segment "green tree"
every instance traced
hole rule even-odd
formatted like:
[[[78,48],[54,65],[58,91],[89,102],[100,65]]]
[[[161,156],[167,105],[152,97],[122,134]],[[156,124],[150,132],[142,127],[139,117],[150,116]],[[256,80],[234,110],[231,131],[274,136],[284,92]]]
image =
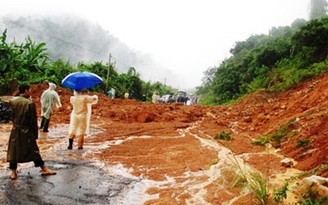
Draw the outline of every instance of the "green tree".
[[[300,31],[295,33],[292,37],[292,43],[294,46],[293,51],[294,49],[294,56],[299,57],[302,61],[307,62],[301,66],[305,67],[314,62],[322,61],[327,57],[328,53],[328,43],[327,39],[328,33],[328,16],[320,19],[315,19],[311,21],[300,29]]]
[[[234,48],[230,50],[232,56],[221,63],[219,66],[209,69],[205,74],[202,86],[197,88],[197,93],[201,98],[201,102],[207,104],[222,104],[239,98],[246,94],[259,90],[282,91],[306,79],[321,73],[327,69],[328,44],[327,40],[328,32],[328,17],[322,17],[309,22],[299,19],[294,21],[291,27],[287,26],[274,28],[270,30],[269,35],[255,35],[250,37],[244,41],[237,42]]]
[[[141,100],[142,98],[143,93],[142,92],[142,80],[140,79],[140,75],[136,70],[134,67],[130,67],[127,73],[128,78],[129,80],[129,84],[127,86],[127,90],[131,93],[133,94],[135,100],[136,99]]]
[[[62,80],[63,79],[69,74],[75,71],[73,66],[70,65],[69,62],[66,62],[66,63],[60,59],[57,60],[49,64],[50,65],[45,68],[44,73],[42,76],[41,80],[48,80],[58,85],[60,85]]]
[[[9,44],[6,42],[7,34],[6,36],[7,30],[5,30],[0,38],[0,72],[3,77],[0,81],[0,93],[3,93],[8,90],[12,91],[17,88],[14,86],[18,83],[29,83],[40,82],[40,77],[44,70],[48,65],[48,56],[46,52],[45,43],[41,43],[37,44],[30,39],[29,37],[25,39],[25,43],[18,45],[14,42]]]

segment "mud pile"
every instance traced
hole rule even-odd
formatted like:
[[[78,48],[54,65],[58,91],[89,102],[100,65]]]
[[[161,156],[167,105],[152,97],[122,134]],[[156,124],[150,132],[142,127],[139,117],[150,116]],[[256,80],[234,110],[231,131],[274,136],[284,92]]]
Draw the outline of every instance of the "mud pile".
[[[241,187],[235,188],[230,186],[236,174],[235,159],[242,160],[245,166],[249,166],[265,174],[272,179],[280,179],[282,174],[289,172],[286,167],[281,166],[281,160],[286,157],[294,159],[293,167],[302,171],[307,171],[328,163],[328,73],[301,84],[283,93],[260,92],[249,95],[229,106],[204,106],[198,105],[188,106],[176,103],[168,104],[159,104],[145,103],[132,100],[114,99],[109,99],[106,95],[97,93],[89,93],[90,95],[97,94],[100,102],[92,107],[91,128],[98,131],[85,140],[84,160],[96,160],[102,162],[106,168],[121,165],[131,170],[131,174],[141,180],[151,180],[155,185],[148,187],[146,193],[155,197],[144,204],[202,204],[206,203],[215,204],[227,203],[234,204],[251,204],[253,196],[243,192]],[[70,97],[73,93],[68,89],[57,86],[57,91],[61,98],[63,109],[54,111],[50,124],[50,130],[48,138],[55,134],[51,129],[60,129],[69,124],[69,117],[72,108],[69,102]],[[40,96],[47,87],[42,84],[32,85],[33,97],[40,116]],[[271,141],[274,151],[268,150],[266,146],[255,145],[253,140],[258,140],[264,136],[272,136]],[[48,148],[56,145],[42,141],[41,149],[50,151],[48,157],[54,160],[58,160]],[[317,174],[323,177],[328,177],[328,167],[317,170]],[[231,136],[231,140],[219,139],[218,134],[224,132]],[[66,142],[68,136],[58,136],[62,141]],[[95,148],[96,143],[104,146]]]
[[[258,139],[262,135],[267,135],[277,133],[283,128],[289,133],[288,137],[282,139],[278,147],[281,153],[289,157],[293,158],[298,162],[296,167],[302,170],[309,170],[321,164],[328,164],[328,123],[328,73],[315,79],[311,80],[280,94],[264,92],[260,92],[246,96],[246,97],[230,106],[186,106],[179,104],[155,104],[138,102],[133,100],[109,99],[105,94],[91,93],[99,95],[99,103],[93,107],[93,121],[115,122],[122,123],[123,128],[118,128],[114,135],[120,135],[120,131],[128,130],[130,122],[144,128],[129,132],[138,135],[161,135],[174,134],[178,128],[190,126],[191,123],[198,121],[202,119],[201,125],[202,132],[208,134],[213,137],[223,130],[230,134],[234,140],[226,144],[238,153],[244,150],[250,149],[254,145],[247,145],[243,148],[246,143],[238,144],[239,138],[243,141],[243,139],[248,138],[254,140]],[[71,107],[69,101],[72,92],[59,86],[57,90],[61,98],[64,109],[55,111],[51,122],[53,125],[59,123],[69,123],[69,115],[71,111]],[[33,92],[33,97],[39,108],[40,106],[40,101],[39,97],[46,88],[43,84],[32,86]],[[306,146],[302,146],[300,142],[308,142]],[[326,171],[323,175],[328,176]],[[111,138],[110,134],[106,137]]]

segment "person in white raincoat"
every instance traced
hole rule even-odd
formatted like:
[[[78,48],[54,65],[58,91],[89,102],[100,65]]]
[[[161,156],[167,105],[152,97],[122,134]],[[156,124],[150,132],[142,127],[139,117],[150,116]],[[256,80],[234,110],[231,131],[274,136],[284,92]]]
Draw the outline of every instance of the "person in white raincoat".
[[[53,83],[49,83],[49,88],[43,92],[40,99],[41,101],[41,115],[42,117],[41,122],[40,129],[43,129],[43,132],[48,132],[48,128],[49,126],[50,120],[53,110],[54,105],[56,105],[58,109],[62,107],[60,100],[60,98],[58,94],[55,90],[56,89],[56,85]]]
[[[69,136],[69,144],[68,149],[72,149],[73,147],[73,141],[75,137],[78,137],[78,149],[83,149],[84,137],[88,130],[89,122],[91,115],[91,106],[92,104],[96,104],[98,101],[98,96],[96,95],[91,96],[83,94],[83,92],[81,91],[74,91],[74,95],[70,99],[70,100],[71,105],[72,103],[73,109],[71,113]]]
[[[112,94],[112,99],[116,98],[115,97],[115,89],[113,88],[111,88]]]
[[[152,96],[152,103],[158,103],[158,96],[156,92],[154,92]]]

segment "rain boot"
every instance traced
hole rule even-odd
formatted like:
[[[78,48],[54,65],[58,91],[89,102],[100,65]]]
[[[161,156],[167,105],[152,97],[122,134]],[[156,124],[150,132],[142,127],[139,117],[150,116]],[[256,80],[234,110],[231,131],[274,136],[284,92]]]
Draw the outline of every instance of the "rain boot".
[[[68,145],[67,149],[72,150],[73,146],[73,139],[69,139],[69,147]]]
[[[79,135],[78,138],[78,149],[83,149],[84,137],[84,135]]]
[[[48,129],[49,124],[50,120],[51,119],[44,118],[44,121],[43,132],[49,132]]]
[[[40,129],[43,129],[44,125],[45,117],[42,116],[41,125],[40,124]]]

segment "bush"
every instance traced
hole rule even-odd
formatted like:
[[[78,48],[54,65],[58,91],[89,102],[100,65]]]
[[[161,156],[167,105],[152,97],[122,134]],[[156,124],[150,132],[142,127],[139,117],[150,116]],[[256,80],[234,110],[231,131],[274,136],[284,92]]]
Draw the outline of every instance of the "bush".
[[[309,145],[311,141],[309,138],[304,140],[298,139],[297,147],[305,147],[309,146]]]
[[[263,145],[270,143],[272,137],[269,135],[265,136],[267,135],[263,135],[259,136],[259,139],[253,141],[252,144],[259,145],[265,146]]]
[[[230,141],[231,139],[231,138],[230,134],[225,132],[226,131],[222,131],[214,138],[217,139],[218,139]]]

